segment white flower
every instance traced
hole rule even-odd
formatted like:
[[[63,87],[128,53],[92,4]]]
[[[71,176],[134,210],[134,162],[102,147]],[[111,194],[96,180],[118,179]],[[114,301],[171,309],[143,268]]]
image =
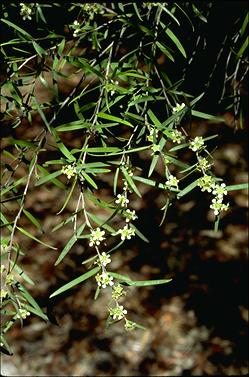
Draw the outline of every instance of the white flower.
[[[185,103],[180,103],[182,104],[177,103],[175,107],[173,107],[172,112],[175,113],[179,112],[180,111],[186,106]]]
[[[190,142],[189,148],[193,151],[195,152],[200,150],[204,145],[204,141],[202,136],[198,136],[196,137],[195,137],[193,141]]]
[[[107,264],[111,263],[111,258],[104,252],[103,251],[99,258],[99,260],[101,264],[101,265],[105,267]]]
[[[24,3],[20,3],[21,8],[20,13],[21,17],[22,15],[23,20],[27,20],[26,19],[30,20],[32,19],[31,15],[34,14],[35,10],[33,9],[35,5],[34,3],[28,3],[30,4]]]
[[[5,269],[5,265],[2,264],[0,268],[0,273],[3,273]]]
[[[124,215],[126,219],[126,220],[124,221],[129,222],[132,220],[138,219],[137,218],[135,211],[136,210],[132,210],[128,209],[124,212]]]
[[[102,272],[102,274],[97,274],[95,278],[99,287],[106,288],[109,284],[109,286],[113,286],[114,285],[113,278],[114,277],[110,276],[107,272]]]
[[[121,207],[126,207],[126,206],[129,202],[129,201],[125,195],[119,194],[117,196],[117,200],[116,198],[115,203],[119,205],[120,203]]]
[[[161,149],[160,145],[153,144],[151,148],[152,149],[154,153],[159,152]]]
[[[183,141],[185,138],[186,137],[182,134],[183,133],[177,130],[173,130],[171,133],[171,137],[173,142],[176,143],[180,144],[182,140]]]
[[[209,175],[204,175],[204,176],[198,179],[197,184],[201,189],[202,192],[206,191],[211,192],[215,185],[215,181],[213,177]]]
[[[179,180],[174,176],[173,175],[169,175],[167,182],[166,180],[166,185],[170,187],[168,188],[175,187],[173,188],[178,188],[178,184]]]
[[[90,240],[89,245],[91,247],[95,245],[100,245],[100,242],[104,240],[106,238],[102,236],[106,235],[105,234],[105,231],[100,229],[98,226],[96,229],[91,230]]]
[[[211,209],[213,209],[215,217],[216,216],[218,216],[221,211],[224,210],[224,211],[228,210],[229,204],[229,203],[226,204],[222,203],[222,199],[218,198],[214,198],[213,200],[212,198],[212,204],[210,206]]]
[[[121,240],[130,239],[131,239],[132,236],[135,236],[135,229],[128,226],[128,224],[123,227],[123,228],[118,230],[117,234],[121,234]]]
[[[113,289],[112,293],[112,297],[114,300],[118,300],[121,296],[125,295],[125,293],[122,286],[119,284],[118,284],[114,286]]]
[[[68,179],[71,179],[71,177],[75,176],[77,173],[76,167],[72,165],[66,165],[68,166],[63,166],[61,170],[62,173],[66,175]]]
[[[115,321],[115,319],[119,320],[123,318],[127,314],[127,310],[121,305],[117,305],[117,306],[113,308],[109,308],[109,312],[111,316],[112,316]]]
[[[227,195],[227,191],[225,183],[221,183],[221,185],[217,184],[214,186],[214,190],[212,192],[217,198],[221,198],[222,200],[223,196],[223,195]]]
[[[153,142],[154,138],[156,139],[158,136],[158,130],[155,128],[150,128],[149,131],[149,135],[147,136],[147,140],[151,142]]]
[[[198,164],[197,167],[198,170],[204,171],[208,170],[211,166],[211,165],[207,159],[205,158],[199,158]]]
[[[17,314],[17,318],[21,318],[25,319],[26,317],[30,315],[30,312],[25,309],[19,309],[19,313]]]
[[[3,289],[1,289],[0,292],[0,299],[3,299],[8,295],[8,291]]]

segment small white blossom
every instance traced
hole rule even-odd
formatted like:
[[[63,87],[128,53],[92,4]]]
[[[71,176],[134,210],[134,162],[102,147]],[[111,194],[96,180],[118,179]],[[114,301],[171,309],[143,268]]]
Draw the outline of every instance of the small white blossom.
[[[166,180],[166,185],[170,187],[168,188],[175,187],[173,188],[178,188],[178,184],[179,180],[174,176],[173,175],[169,175],[167,182]]]
[[[161,149],[160,145],[153,144],[151,148],[152,149],[154,153],[159,152]]]
[[[3,289],[1,289],[0,292],[0,299],[2,300],[3,299],[8,295],[8,291]]]
[[[149,135],[147,136],[147,140],[151,142],[153,142],[154,138],[156,139],[158,136],[158,130],[155,128],[150,128],[149,131]]]
[[[176,143],[180,144],[185,138],[185,137],[182,133],[182,132],[177,130],[173,130],[171,133],[172,140],[175,144]]]
[[[132,221],[136,219],[137,219],[137,217],[135,211],[136,210],[132,210],[128,209],[124,212],[124,215],[126,219],[125,221],[128,222]]]
[[[122,286],[119,284],[118,284],[114,286],[113,289],[112,293],[112,297],[114,300],[118,300],[121,296],[125,295],[125,293]]]
[[[0,273],[3,273],[5,269],[5,265],[2,264],[0,268]]]
[[[117,196],[117,200],[116,198],[115,203],[119,205],[120,203],[121,207],[126,207],[129,202],[129,201],[125,195],[119,194]]]
[[[105,267],[107,264],[111,263],[111,258],[104,252],[103,251],[99,258],[99,260],[101,264],[101,265]]]
[[[68,166],[63,166],[61,170],[62,173],[66,175],[68,179],[71,179],[71,177],[75,176],[77,173],[76,167],[72,165],[66,165]]]
[[[122,319],[127,314],[127,310],[121,305],[117,305],[117,306],[113,308],[109,308],[109,312],[110,314],[113,318],[115,320],[117,319],[118,320]]]
[[[23,319],[27,318],[28,315],[29,317],[30,313],[30,312],[25,309],[19,309],[19,313],[17,314],[17,318],[21,318]]]
[[[190,144],[189,148],[193,151],[195,152],[200,150],[204,145],[204,141],[202,136],[196,136],[193,141],[190,142]]]
[[[209,175],[204,175],[204,176],[198,179],[197,184],[201,189],[202,192],[206,191],[211,192],[215,185],[215,181],[213,177]]]
[[[180,103],[182,104],[177,103],[175,107],[173,107],[172,112],[175,113],[179,112],[180,111],[186,106],[185,103]]]
[[[220,212],[224,210],[225,211],[227,211],[229,206],[229,203],[226,204],[222,203],[222,199],[218,198],[214,198],[213,200],[212,198],[212,204],[210,206],[211,210],[212,208],[214,212],[214,215],[218,216]]]
[[[118,230],[118,232],[116,233],[121,235],[121,240],[130,239],[131,239],[132,236],[135,236],[135,229],[128,226],[128,224],[123,227],[123,228]]]
[[[199,158],[198,165],[197,164],[197,169],[205,172],[206,171],[209,169],[210,169],[211,165],[207,159],[205,158]]]
[[[130,331],[134,330],[136,327],[136,323],[128,320],[126,320],[125,323],[124,328],[125,326],[125,330]]]
[[[104,240],[105,239],[104,234],[105,236],[105,231],[100,229],[98,226],[96,229],[91,230],[90,240],[89,245],[91,247],[95,245],[100,245],[100,242]]]
[[[113,278],[114,277],[110,276],[107,272],[102,272],[102,274],[97,274],[95,278],[99,287],[106,288],[109,284],[109,286],[113,286],[114,285]]]
[[[21,8],[20,13],[21,17],[22,15],[23,20],[27,20],[26,19],[30,20],[32,19],[31,15],[34,14],[35,10],[34,9],[35,4],[33,3],[20,3]]]
[[[227,195],[227,191],[225,183],[221,183],[220,185],[218,184],[215,185],[213,190],[212,192],[217,198],[221,198],[222,199],[224,195]]]

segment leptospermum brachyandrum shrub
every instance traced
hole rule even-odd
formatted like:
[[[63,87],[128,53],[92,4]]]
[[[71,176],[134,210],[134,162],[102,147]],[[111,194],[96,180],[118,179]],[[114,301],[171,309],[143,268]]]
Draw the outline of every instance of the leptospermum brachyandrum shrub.
[[[126,330],[144,327],[133,321],[126,307],[124,298],[130,286],[140,287],[168,283],[171,279],[136,281],[112,269],[112,254],[121,249],[123,243],[137,237],[149,242],[139,229],[139,217],[133,202],[142,199],[142,185],[152,186],[165,195],[165,204],[162,209],[162,224],[168,208],[172,203],[195,190],[202,190],[213,214],[214,226],[217,231],[220,215],[224,216],[229,207],[229,191],[245,188],[245,184],[229,186],[214,174],[210,140],[217,136],[202,137],[189,130],[189,118],[201,118],[218,122],[224,119],[198,111],[198,101],[205,95],[201,92],[196,98],[183,91],[184,80],[174,80],[159,63],[160,57],[166,60],[169,66],[185,59],[186,65],[192,54],[184,47],[184,39],[179,37],[182,22],[189,23],[198,36],[198,23],[207,22],[208,10],[203,3],[201,11],[194,3],[112,3],[74,3],[68,4],[10,3],[4,6],[1,21],[4,41],[0,45],[6,69],[1,92],[3,120],[8,126],[4,139],[1,182],[2,207],[1,216],[2,237],[1,244],[1,307],[2,311],[1,332],[1,347],[10,353],[5,334],[17,320],[21,322],[32,313],[46,320],[47,317],[25,287],[34,283],[19,264],[19,256],[27,254],[18,239],[24,236],[57,253],[57,266],[80,239],[91,252],[87,260],[82,255],[82,263],[86,269],[83,274],[55,291],[53,297],[92,277],[96,283],[95,300],[104,289],[110,291],[110,301],[106,303],[107,326],[120,320]],[[61,251],[36,236],[42,228],[40,222],[26,207],[27,197],[42,185],[48,187],[56,185],[65,201],[56,213],[62,216],[72,203],[76,204],[70,215],[65,217],[60,223],[54,219],[54,231],[71,224],[72,235]],[[111,182],[113,197],[105,201],[98,191],[102,181]],[[154,177],[159,161],[163,164],[164,175],[159,183]],[[72,149],[64,136],[75,133],[78,147]],[[32,233],[21,225],[24,217],[38,230]],[[181,152],[185,149],[191,153],[191,161],[182,161]],[[62,24],[56,29],[51,20],[61,14]],[[141,158],[145,153],[150,162],[148,166],[141,164]],[[241,62],[246,51],[241,49],[235,58]],[[36,130],[27,140],[25,134],[27,127]],[[239,30],[241,36],[236,42],[244,38],[245,20]],[[41,119],[41,125],[33,124],[38,113]],[[20,128],[24,133],[24,139],[16,137]],[[20,176],[19,169],[26,172]],[[65,116],[70,119],[63,122]]]

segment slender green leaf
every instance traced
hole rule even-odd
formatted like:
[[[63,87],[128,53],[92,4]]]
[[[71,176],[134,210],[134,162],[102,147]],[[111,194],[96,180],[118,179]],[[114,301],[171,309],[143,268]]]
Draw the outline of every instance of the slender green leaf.
[[[178,199],[179,198],[184,196],[191,191],[197,186],[198,180],[198,179],[196,180],[187,186],[177,194]]]
[[[47,182],[52,182],[53,179],[58,176],[62,174],[61,171],[62,170],[59,170],[44,176],[38,179],[38,180],[35,184],[35,186],[39,186]]]
[[[51,294],[50,297],[51,298],[60,294],[72,288],[85,280],[86,280],[96,274],[101,268],[102,267],[95,267],[95,268],[87,272],[75,279],[64,285]]]
[[[58,249],[54,247],[47,244],[33,236],[32,234],[22,228],[21,228],[17,226],[16,228],[22,233],[28,237],[41,244],[46,247],[53,249],[53,250],[57,250]]]
[[[249,185],[248,183],[241,183],[243,184],[230,185],[226,187],[227,191],[232,191],[239,190],[248,189]]]
[[[131,281],[127,280],[126,283],[127,284],[131,286],[152,286],[156,285],[169,283],[173,279],[158,279],[160,280],[155,280],[139,281]]]
[[[101,118],[116,122],[132,127],[134,126],[129,122],[121,118],[108,114],[101,112],[99,114],[98,112],[98,117]]]
[[[166,33],[176,46],[184,57],[186,58],[187,56],[184,48],[179,40],[173,32],[168,27],[166,30]]]
[[[121,165],[121,169],[127,182],[130,187],[140,198],[142,197],[141,194],[130,176],[129,175],[126,169],[122,166]]]

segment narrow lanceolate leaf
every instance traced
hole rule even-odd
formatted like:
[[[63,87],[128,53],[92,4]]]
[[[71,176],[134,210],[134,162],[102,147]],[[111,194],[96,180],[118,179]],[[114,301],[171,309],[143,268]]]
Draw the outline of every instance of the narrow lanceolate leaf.
[[[150,167],[149,170],[148,176],[149,178],[152,174],[155,168],[159,158],[159,155],[154,155],[151,161]],[[166,140],[162,137],[159,143],[160,148],[160,152],[162,150],[166,142]]]
[[[7,23],[6,24],[22,34],[23,35],[29,39],[33,39],[33,37],[27,32],[26,31],[15,24],[9,21],[2,18],[1,17],[1,22]]]
[[[141,194],[130,176],[129,175],[126,169],[122,166],[121,165],[121,169],[128,184],[133,191],[141,198]]]
[[[20,292],[22,292],[23,297],[27,300],[32,307],[33,308],[36,310],[35,314],[36,314],[42,318],[46,320],[48,320],[47,316],[45,315],[40,307],[33,297],[31,296],[24,286],[20,283],[18,283],[18,287]]]
[[[57,171],[42,177],[39,179],[38,180],[35,184],[35,186],[38,186],[44,184],[44,183],[52,181],[54,178],[62,174],[60,170],[58,171]]]
[[[94,181],[86,172],[82,170],[81,173],[85,179],[93,188],[98,189],[98,187]]]
[[[178,198],[182,197],[191,191],[197,186],[198,180],[198,179],[196,180],[190,184],[178,193],[177,196]]]
[[[135,232],[139,238],[141,238],[144,242],[149,243],[149,240],[133,225],[135,224],[131,224],[131,227],[135,229]]]
[[[239,190],[248,189],[249,185],[248,183],[243,183],[241,184],[231,185],[226,187],[227,191],[232,191]]]
[[[99,119],[100,118],[101,118],[116,122],[132,127],[134,126],[129,122],[121,118],[108,114],[101,112],[98,114]]]
[[[47,170],[43,167],[37,164],[38,165],[36,165],[39,171],[43,173],[44,176],[46,176],[50,175],[49,181],[55,185],[56,186],[60,188],[65,190],[66,188],[66,187],[61,181],[56,178],[52,177],[51,176]],[[47,181],[39,181],[44,178],[46,177],[42,177],[38,180],[39,182],[39,184],[45,183]],[[61,174],[60,170],[58,175]],[[55,172],[58,173],[58,172],[59,171]],[[53,174],[55,173],[50,173]],[[37,183],[36,184],[37,186]]]
[[[76,285],[91,277],[97,273],[101,268],[102,267],[95,267],[95,268],[87,272],[75,279],[64,285],[58,289],[53,293],[50,296],[50,298],[58,295],[72,288]]]
[[[224,122],[224,117],[215,116],[210,114],[205,113],[194,110],[191,111],[192,116],[193,116],[204,119],[212,120],[218,122]]]
[[[61,253],[57,259],[55,263],[55,265],[58,265],[64,258],[71,249],[76,242],[77,241],[77,237],[81,234],[85,227],[86,223],[82,224],[77,231],[76,235],[74,234],[69,240],[63,249]]]
[[[130,280],[125,281],[125,283],[131,286],[152,286],[156,285],[169,283],[173,279],[162,279],[158,280],[154,280],[140,281],[128,281]]]
[[[33,236],[32,234],[22,228],[21,228],[17,226],[16,228],[22,233],[26,236],[41,244],[46,247],[50,248],[54,250],[56,250],[58,249],[52,246],[47,244]]]
[[[176,46],[184,57],[186,58],[187,56],[185,50],[183,46],[179,40],[173,32],[168,28],[166,29],[166,33]]]

